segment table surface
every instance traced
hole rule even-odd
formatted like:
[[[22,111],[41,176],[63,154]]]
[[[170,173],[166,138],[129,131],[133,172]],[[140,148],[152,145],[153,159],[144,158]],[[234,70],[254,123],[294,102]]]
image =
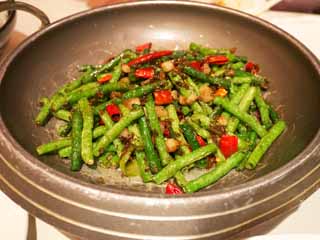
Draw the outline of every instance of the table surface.
[[[315,213],[320,213],[320,189],[303,203],[300,208],[281,223],[272,231],[267,235],[256,239],[268,239],[285,239],[278,236],[285,234],[293,234],[289,239],[309,239],[320,240],[320,225],[318,220],[314,219]],[[303,14],[279,12],[268,11],[260,15],[262,18],[273,23],[291,34],[304,43],[314,54],[320,58],[320,47],[319,43],[320,29],[320,15]],[[21,240],[26,238],[28,222],[28,214],[0,191],[0,233],[1,239]],[[51,21],[55,21],[63,17],[89,8],[88,3],[93,4],[98,1],[70,0],[41,0],[23,0],[40,8],[48,15]],[[19,12],[16,30],[13,34],[7,47],[7,51],[11,50],[24,39],[39,28],[39,22],[30,15]],[[37,218],[37,240],[67,240],[67,238],[61,234],[54,228]],[[299,234],[314,234],[307,236]]]

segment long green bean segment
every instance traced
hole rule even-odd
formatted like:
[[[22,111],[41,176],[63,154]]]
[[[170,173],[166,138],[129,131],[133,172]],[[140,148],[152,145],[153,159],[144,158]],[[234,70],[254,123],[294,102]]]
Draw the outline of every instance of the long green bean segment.
[[[245,167],[249,169],[254,169],[258,163],[261,159],[261,158],[274,141],[278,138],[285,129],[286,125],[284,121],[278,121],[270,130],[267,135],[266,135],[262,138],[249,157],[246,163]]]
[[[93,152],[93,135],[92,137],[93,133],[92,131],[94,122],[93,115],[93,111],[87,99],[86,98],[82,98],[79,102],[79,107],[82,114],[83,122],[83,126],[81,140],[81,155],[83,160],[86,164],[91,165],[94,163]]]
[[[174,176],[175,174],[176,173],[184,167],[185,167],[193,163],[206,157],[211,154],[215,153],[216,149],[217,151],[217,146],[214,144],[209,144],[206,146],[202,147],[195,150],[189,154],[177,159],[174,161],[170,163],[157,174],[154,177],[154,181],[158,184],[159,184]]]
[[[71,170],[74,171],[79,171],[81,167],[82,163],[81,152],[82,147],[81,144],[82,140],[83,120],[81,112],[79,110],[75,110],[72,116],[72,134],[71,132],[72,137],[71,156]]]
[[[102,154],[104,149],[114,140],[120,135],[120,133],[134,121],[138,119],[143,116],[144,113],[143,110],[137,110],[132,112],[131,112],[126,116],[125,116],[110,129],[106,132],[104,136],[98,141],[96,146],[93,151],[94,155],[94,156],[98,157]]]
[[[187,50],[152,50],[152,43],[145,43],[133,49],[125,49],[102,64],[84,65],[78,67],[79,73],[74,79],[60,87],[51,95],[40,99],[41,106],[35,117],[35,124],[40,127],[55,126],[57,139],[39,146],[35,150],[40,155],[58,154],[60,158],[69,158],[63,164],[70,164],[70,171],[82,171],[82,166],[88,166],[99,175],[105,172],[100,168],[108,168],[122,178],[140,176],[141,184],[150,182],[160,185],[167,183],[166,193],[171,194],[172,182],[178,186],[173,192],[193,193],[214,184],[234,169],[241,171],[254,170],[273,143],[282,133],[287,126],[276,109],[280,106],[273,106],[266,99],[270,81],[260,74],[259,66],[244,56],[237,55],[234,48],[230,49],[206,47],[192,42]],[[107,173],[103,178],[114,175]]]
[[[244,158],[245,154],[241,152],[238,152],[233,155],[226,161],[224,161],[218,164],[217,165],[214,169],[207,173],[189,182],[184,186],[184,190],[189,193],[191,193],[208,186],[217,181],[232,170],[234,168],[238,166]]]

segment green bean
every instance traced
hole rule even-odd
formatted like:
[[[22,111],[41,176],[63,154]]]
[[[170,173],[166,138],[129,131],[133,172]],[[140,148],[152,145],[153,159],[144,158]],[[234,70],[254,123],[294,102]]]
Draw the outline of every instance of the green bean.
[[[130,177],[139,176],[140,176],[140,170],[137,162],[134,158],[126,164],[126,176]]]
[[[230,53],[230,50],[226,49],[216,48],[210,48],[204,47],[199,44],[192,42],[191,44],[190,42],[189,49],[192,51],[200,52],[201,54],[205,56],[210,55],[225,54]]]
[[[260,141],[256,147],[253,151],[246,163],[245,167],[248,169],[254,169],[265,153],[271,145],[281,134],[285,129],[286,127],[286,122],[279,120],[269,131]]]
[[[154,91],[160,84],[157,82],[155,83],[153,83],[141,86],[134,89],[128,91],[123,94],[122,98],[124,99],[128,99],[132,98],[141,97],[150,93]]]
[[[71,152],[70,157],[71,155],[71,170],[74,171],[78,171],[81,169],[82,163],[81,153],[82,151],[82,140],[83,122],[83,118],[81,113],[79,110],[75,110],[72,115],[72,131],[71,135],[72,137]]]
[[[111,118],[107,112],[105,111],[100,111],[99,115],[104,124],[106,128],[106,129],[110,129],[114,124],[113,120]]]
[[[210,115],[212,114],[213,110],[208,104],[201,101],[199,101],[201,108],[202,106],[203,112],[201,112],[209,116]]]
[[[120,54],[119,56],[117,56],[111,60],[107,63],[100,66],[100,67],[96,72],[95,74],[98,74],[110,71],[117,65],[120,63],[121,58]]]
[[[107,94],[113,91],[126,91],[128,88],[126,84],[116,83],[106,83],[108,84],[103,84],[97,87],[92,88],[85,91],[81,91],[70,93],[67,98],[67,102],[71,104],[75,104],[77,102],[82,98],[89,98],[93,97],[99,93],[99,92],[103,94]]]
[[[122,103],[118,105],[119,108],[123,116],[124,116],[130,113],[130,111],[126,106],[125,107]]]
[[[202,128],[197,124],[190,119],[188,119],[187,122],[197,134],[198,135],[199,135],[203,138],[208,140],[209,138],[210,140],[211,136],[210,132],[203,128]]]
[[[185,66],[183,70],[183,72],[194,78],[195,78],[203,82],[205,82],[216,85],[222,86],[226,88],[229,88],[230,86],[230,81],[226,79],[214,77],[208,76],[205,73],[198,71],[195,69],[191,67],[187,66]]]
[[[180,127],[183,131],[183,133],[187,141],[190,145],[193,151],[194,150],[195,150],[199,148],[200,146],[193,131],[191,126],[188,124],[181,124]]]
[[[240,110],[239,107],[220,97],[216,97],[214,101],[215,104],[217,105],[221,105],[224,109],[238,118],[249,126],[261,137],[265,136],[267,133],[267,132],[259,123],[254,117],[249,114],[245,112]]]
[[[167,109],[169,118],[171,121],[171,126],[176,138],[180,143],[180,148],[183,153],[186,154],[190,152],[190,150],[184,137],[179,127],[180,123],[176,110],[173,104],[169,104],[171,105],[168,105],[166,109]]]
[[[181,187],[183,187],[187,184],[187,180],[186,179],[181,171],[178,171],[174,176],[178,185]]]
[[[195,162],[204,158],[213,153],[217,150],[217,146],[214,144],[209,144],[205,146],[198,149],[197,149],[189,154],[183,156],[171,162],[164,168],[158,173],[153,178],[156,183],[159,184],[174,176],[178,171],[187,166]]]
[[[63,148],[58,151],[58,154],[60,158],[69,158],[71,155],[72,147],[70,146]]]
[[[269,105],[270,117],[272,119],[273,123],[275,123],[279,121],[280,119],[279,115],[272,106]]]
[[[93,151],[95,156],[97,157],[101,155],[104,149],[114,140],[119,136],[122,131],[134,121],[138,119],[144,115],[144,114],[143,110],[139,109],[131,112],[127,115],[122,117],[113,127],[106,132],[104,136],[100,138],[98,142]]]
[[[53,115],[57,118],[68,122],[70,121],[72,116],[71,112],[63,109],[59,110],[58,111],[53,113]]]
[[[98,87],[100,84],[97,82],[89,82],[89,83],[82,85],[79,87],[71,91],[70,93],[75,93],[77,92],[89,90],[89,89]]]
[[[51,142],[41,145],[36,148],[38,155],[43,155],[45,154],[54,152],[60,149],[71,145],[71,139],[69,138],[62,138],[64,139],[55,140]]]
[[[155,142],[157,150],[158,150],[162,165],[164,166],[168,164],[171,160],[173,160],[169,153],[167,151],[165,142],[163,134],[161,130],[159,120],[156,113],[154,100],[152,96],[153,95],[149,95],[146,103],[145,106],[147,118],[148,118],[151,130],[155,135]]]
[[[137,124],[133,124],[128,127],[129,134],[130,133],[133,137],[131,143],[136,147],[134,148],[143,149],[144,144],[143,143],[140,132],[139,128]]]
[[[217,165],[214,169],[205,174],[204,174],[197,178],[193,180],[188,182],[184,187],[185,192],[190,193],[196,192],[197,191],[207,186],[216,182],[228,173],[234,168],[238,166],[244,158],[245,154],[241,152],[238,152],[229,157],[227,161],[223,161],[218,164]]]
[[[150,169],[152,173],[157,173],[162,168],[160,160],[154,148],[151,135],[147,121],[145,117],[141,117],[139,120],[139,127],[142,139],[144,146],[144,150],[146,154],[146,158]]]
[[[209,129],[211,121],[209,117],[201,113],[196,113],[191,116],[191,120],[195,122],[200,122],[200,125],[205,128],[208,129]]]
[[[182,106],[181,108],[181,112],[186,116],[187,115],[191,112],[190,108],[187,106]]]
[[[145,160],[146,156],[144,152],[142,151],[135,151],[136,161],[137,161],[140,172],[140,175],[143,181],[144,182],[146,183],[152,181],[152,175],[151,173],[146,171]]]
[[[131,156],[134,150],[135,149],[133,145],[130,145],[130,146],[126,148],[123,154],[121,155],[119,165],[123,175],[125,176],[129,176],[127,175],[126,166],[127,164],[130,159]]]
[[[267,129],[269,129],[272,125],[271,118],[270,120],[269,113],[269,107],[264,100],[262,96],[260,88],[259,90],[258,88],[256,93],[255,100],[255,101],[259,109],[260,114],[262,123],[266,128]]]
[[[93,129],[93,139],[99,138],[99,137],[103,136],[108,129],[106,126],[99,126]]]
[[[246,93],[241,100],[238,107],[240,111],[247,112],[255,96],[257,87],[250,87]],[[233,118],[228,121],[227,130],[227,132],[232,133],[237,129],[239,123],[239,119],[235,118]]]
[[[189,87],[193,89],[197,96],[201,95],[200,94],[198,86],[197,86],[193,80],[189,77],[186,79],[186,83],[190,86]]]
[[[51,106],[50,102],[48,98],[43,98],[39,101],[42,103],[42,106],[38,114],[35,119],[36,124],[40,125],[44,125],[47,121],[50,114],[50,106]]]
[[[92,148],[93,143],[92,142],[93,136],[92,138],[93,120],[93,111],[87,99],[83,98],[79,100],[79,107],[82,115],[83,121],[83,125],[81,141],[81,153],[82,159],[85,163],[89,165],[93,165],[94,163],[93,153]]]
[[[65,137],[70,133],[72,126],[71,128],[71,124],[72,123],[68,122],[62,125],[58,126],[57,130],[57,134],[61,137]]]
[[[194,102],[191,104],[191,108],[194,113],[198,113],[202,114],[203,112],[203,110],[201,106],[198,102]]]
[[[122,71],[121,69],[121,65],[122,65],[120,61],[119,64],[115,66],[113,71],[112,73],[112,77],[109,82],[111,83],[115,83],[120,79]]]

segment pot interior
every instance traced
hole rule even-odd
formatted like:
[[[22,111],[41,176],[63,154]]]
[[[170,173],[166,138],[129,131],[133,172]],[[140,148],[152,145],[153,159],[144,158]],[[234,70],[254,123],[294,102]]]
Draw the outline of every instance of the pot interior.
[[[56,121],[50,121],[46,127],[38,127],[33,123],[38,110],[38,100],[43,96],[50,96],[60,86],[77,76],[77,66],[83,64],[96,64],[126,48],[131,48],[139,44],[151,41],[155,49],[185,49],[191,41],[214,47],[237,48],[238,54],[248,56],[250,60],[260,64],[262,74],[268,77],[272,94],[268,95],[268,100],[280,110],[289,127],[273,146],[256,170],[239,173],[233,172],[209,189],[203,191],[237,185],[265,175],[289,162],[303,150],[314,137],[320,125],[320,111],[315,111],[320,102],[320,77],[317,71],[310,61],[294,44],[278,33],[263,25],[250,19],[219,8],[210,8],[178,3],[164,4],[150,3],[126,7],[120,7],[112,9],[97,10],[89,14],[84,14],[80,17],[74,17],[51,27],[38,37],[28,43],[15,57],[7,69],[0,87],[0,107],[1,115],[9,131],[16,140],[25,150],[44,163],[58,171],[82,180],[97,183],[102,183],[104,178],[106,185],[113,185],[117,188],[128,188],[138,191],[152,190],[159,191],[158,189],[146,187],[133,180],[122,178],[119,173],[112,171],[106,171],[93,174],[93,170],[86,168],[80,173],[72,173],[69,169],[69,164],[67,160],[60,160],[56,155],[37,157],[35,150],[36,146],[56,138],[55,133]]]

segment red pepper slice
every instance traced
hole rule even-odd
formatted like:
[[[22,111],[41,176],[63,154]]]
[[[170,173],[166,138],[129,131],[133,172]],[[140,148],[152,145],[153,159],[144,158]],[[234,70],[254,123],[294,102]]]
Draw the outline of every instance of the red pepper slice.
[[[164,129],[163,134],[165,137],[169,138],[170,136],[170,130],[168,129]]]
[[[150,42],[146,43],[145,43],[136,47],[136,52],[140,53],[141,52],[142,52],[147,49],[151,49],[152,45],[152,43]]]
[[[106,82],[107,82],[112,79],[112,74],[106,74],[106,75],[102,77],[97,80],[100,84],[102,84]]]
[[[195,70],[202,71],[202,63],[199,61],[194,61],[190,62],[189,66],[195,69]]]
[[[141,78],[148,79],[153,78],[154,74],[154,69],[152,67],[149,67],[145,68],[138,69],[135,71],[135,75],[136,77]]]
[[[238,140],[237,136],[225,135],[224,135],[220,138],[219,147],[224,156],[227,158],[233,154],[234,153],[238,151]]]
[[[114,121],[119,121],[121,114],[119,107],[115,104],[110,104],[106,106],[106,110],[109,115],[112,119]]]
[[[246,72],[250,72],[250,73],[254,74],[258,73],[260,69],[258,65],[252,62],[248,62],[245,66],[245,68]]]
[[[166,187],[166,189],[165,193],[168,194],[174,195],[175,194],[182,194],[183,192],[179,187],[174,184],[170,183],[168,183]]]
[[[171,91],[169,90],[158,90],[154,92],[155,102],[156,105],[166,105],[172,103],[173,99],[171,93]]]
[[[200,146],[202,147],[206,145],[206,143],[202,137],[198,135],[196,135],[196,139]]]
[[[209,56],[206,58],[206,62],[210,64],[221,65],[222,65],[228,62],[229,60],[226,56],[220,55],[216,55],[218,56]]]
[[[130,66],[138,64],[147,62],[151,60],[159,58],[163,56],[171,55],[174,52],[171,50],[163,50],[165,51],[160,51],[152,53],[147,54],[139,57],[133,60],[132,60],[127,64]]]

